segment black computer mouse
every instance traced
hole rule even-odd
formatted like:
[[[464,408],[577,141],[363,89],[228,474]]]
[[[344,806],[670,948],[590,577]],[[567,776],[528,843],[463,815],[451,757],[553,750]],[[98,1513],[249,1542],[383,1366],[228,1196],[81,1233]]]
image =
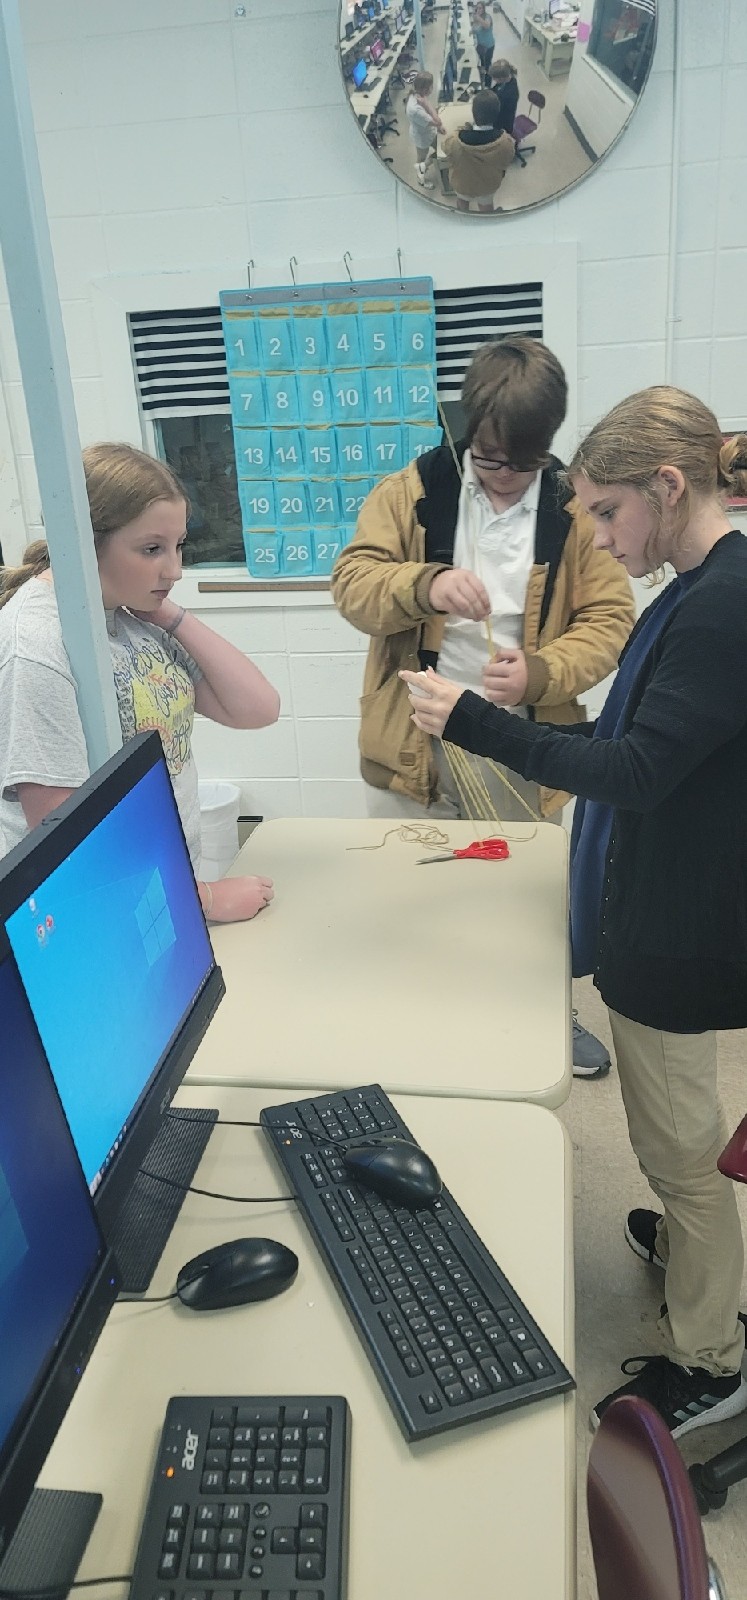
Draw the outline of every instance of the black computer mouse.
[[[296,1276],[299,1264],[297,1256],[283,1244],[264,1238],[243,1238],[226,1242],[207,1250],[186,1263],[179,1271],[176,1287],[177,1295],[184,1305],[196,1310],[214,1310],[266,1299],[279,1293],[291,1284]]]
[[[433,1162],[418,1145],[402,1140],[390,1140],[351,1146],[343,1154],[343,1160],[351,1176],[363,1187],[371,1189],[385,1199],[411,1209],[428,1205],[439,1195],[443,1186],[440,1176]]]

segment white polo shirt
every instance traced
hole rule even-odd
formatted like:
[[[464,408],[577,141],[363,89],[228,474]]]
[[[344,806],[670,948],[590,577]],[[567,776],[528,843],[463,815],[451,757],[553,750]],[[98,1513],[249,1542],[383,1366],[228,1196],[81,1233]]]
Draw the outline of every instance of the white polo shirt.
[[[537,473],[520,500],[505,511],[498,513],[477,481],[468,449],[463,457],[463,479],[460,494],[452,565],[474,572],[485,585],[491,600],[491,632],[495,646],[521,648],[528,580],[534,560],[536,520],[542,474]],[[482,672],[490,657],[485,623],[448,615],[438,662],[439,674],[483,695]],[[508,708],[526,716],[526,707]]]

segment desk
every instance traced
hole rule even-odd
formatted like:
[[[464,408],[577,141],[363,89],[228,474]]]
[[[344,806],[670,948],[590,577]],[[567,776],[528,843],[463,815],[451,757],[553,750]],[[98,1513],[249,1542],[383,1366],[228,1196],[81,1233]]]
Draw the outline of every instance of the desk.
[[[394,71],[405,48],[410,42],[415,27],[414,19],[405,25],[403,30],[392,36],[390,47],[378,64],[368,64],[371,75],[376,74],[377,81],[374,89],[353,90],[349,95],[350,104],[365,131],[381,100],[390,83]]]
[[[548,79],[569,71],[576,39],[576,24],[567,24],[560,28],[539,22],[527,15],[525,19],[522,43],[527,44],[538,43],[541,51],[540,66]],[[561,33],[570,35],[565,40],[561,38]]]
[[[168,1294],[183,1261],[212,1244],[250,1232],[278,1238],[297,1251],[301,1264],[295,1284],[279,1298],[263,1303],[199,1316],[178,1305],[115,1306],[41,1476],[45,1486],[100,1490],[105,1501],[78,1576],[130,1573],[165,1407],[171,1393],[343,1393],[352,1410],[349,1600],[454,1600],[454,1596],[511,1596],[511,1600],[573,1600],[575,1495],[574,1395],[563,1396],[411,1446],[406,1445],[342,1303],[292,1204],[249,1208],[188,1196],[149,1293]],[[571,1160],[565,1132],[555,1118],[539,1107],[420,1099],[400,1107],[415,1135],[436,1159],[443,1176],[558,1351],[573,1369]],[[217,1126],[195,1181],[231,1193],[283,1193],[260,1130]],[[268,1094],[246,1090],[181,1092],[179,1104],[219,1104],[224,1117],[256,1117]],[[91,1590],[95,1600],[122,1600],[123,1590]]]
[[[548,824],[511,825],[510,833],[524,837],[505,862],[457,861],[416,866],[426,848],[401,841],[395,830],[379,850],[348,847],[379,845],[396,821],[280,818],[258,826],[231,870],[273,877],[277,899],[252,922],[212,927],[210,936],[229,991],[193,1061],[190,1081],[340,1088],[378,1080],[390,1092],[533,1100],[555,1107],[567,1097],[571,1084],[567,883],[569,842],[564,829]],[[467,845],[476,835],[472,823],[442,823],[452,845]]]

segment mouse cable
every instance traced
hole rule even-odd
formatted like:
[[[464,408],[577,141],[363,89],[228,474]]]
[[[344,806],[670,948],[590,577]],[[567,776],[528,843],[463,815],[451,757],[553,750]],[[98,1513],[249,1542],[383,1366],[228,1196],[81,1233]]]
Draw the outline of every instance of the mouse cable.
[[[0,1589],[0,1600],[63,1600],[71,1589],[118,1583],[132,1584],[132,1574],[128,1575],[117,1575],[73,1581],[62,1586],[46,1588],[30,1588]]]
[[[282,1196],[246,1196],[232,1195],[210,1191],[190,1185],[184,1184],[176,1180],[150,1171],[144,1167],[140,1167],[140,1174],[145,1177],[178,1189],[185,1193],[193,1193],[204,1197],[244,1204],[261,1203],[279,1203],[298,1200],[294,1194]]]
[[[178,1108],[168,1110],[167,1117],[175,1121],[196,1124],[204,1124],[205,1118],[185,1115]],[[263,1125],[258,1121],[239,1121],[218,1117],[213,1126],[259,1127]]]
[[[175,1290],[166,1295],[151,1297],[136,1295],[129,1296],[125,1295],[118,1295],[115,1305],[126,1304],[130,1303],[137,1304],[164,1304],[176,1298],[179,1291]]]

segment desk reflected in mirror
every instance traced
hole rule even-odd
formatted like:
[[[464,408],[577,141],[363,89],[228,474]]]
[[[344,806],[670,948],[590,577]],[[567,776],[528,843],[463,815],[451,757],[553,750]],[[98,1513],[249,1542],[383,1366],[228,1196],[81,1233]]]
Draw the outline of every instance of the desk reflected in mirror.
[[[340,0],[339,60],[348,100],[362,136],[397,179],[439,208],[473,215],[517,212],[564,194],[598,164],[624,132],[649,76],[656,37],[656,0],[505,0],[484,4],[470,0]]]

